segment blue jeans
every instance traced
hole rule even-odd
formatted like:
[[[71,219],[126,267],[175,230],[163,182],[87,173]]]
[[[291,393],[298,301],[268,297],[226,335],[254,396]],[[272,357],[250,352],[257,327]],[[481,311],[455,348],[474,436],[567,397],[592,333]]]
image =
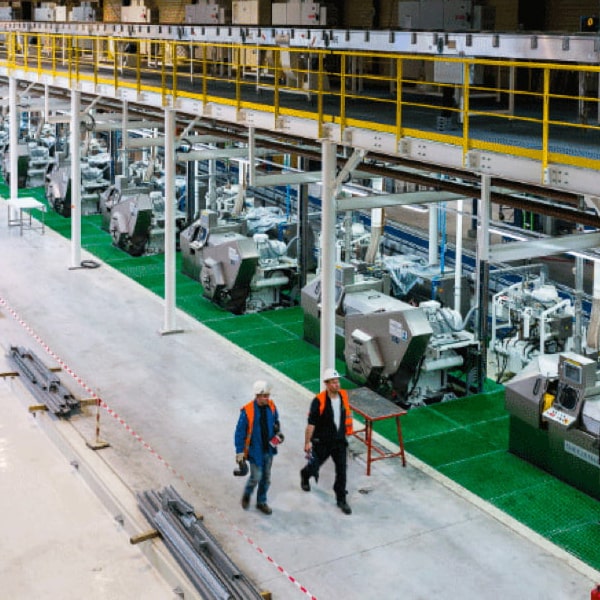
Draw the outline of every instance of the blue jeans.
[[[251,495],[258,484],[257,497],[257,504],[267,504],[267,494],[271,481],[271,471],[273,456],[264,454],[263,459],[263,465],[259,466],[253,462],[250,462],[250,475],[245,487],[244,496],[251,496]]]

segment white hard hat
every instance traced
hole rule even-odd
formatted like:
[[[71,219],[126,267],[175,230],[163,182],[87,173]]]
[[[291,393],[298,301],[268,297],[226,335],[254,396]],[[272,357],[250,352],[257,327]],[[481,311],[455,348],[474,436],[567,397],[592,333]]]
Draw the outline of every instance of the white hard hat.
[[[255,395],[269,394],[271,390],[270,384],[266,381],[262,380],[257,380],[253,385],[253,391]]]
[[[327,381],[332,379],[336,379],[340,378],[340,376],[337,370],[332,368],[328,368],[324,370],[323,375],[323,381]]]

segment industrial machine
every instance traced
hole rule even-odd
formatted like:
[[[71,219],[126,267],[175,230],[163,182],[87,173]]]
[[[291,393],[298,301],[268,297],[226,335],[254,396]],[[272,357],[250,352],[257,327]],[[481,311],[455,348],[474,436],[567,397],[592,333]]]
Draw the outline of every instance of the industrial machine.
[[[204,295],[220,306],[236,314],[259,311],[290,304],[298,273],[297,260],[287,256],[285,244],[277,240],[273,240],[263,233],[255,233],[251,238],[244,234],[247,230],[243,218],[219,222],[216,211],[204,210],[199,219],[180,234],[183,273],[201,282],[204,290]]]
[[[506,409],[510,413],[509,446],[510,451],[600,500],[600,383],[597,360],[570,352],[559,354],[539,357],[529,368],[515,376],[506,386]]]
[[[112,234],[114,244],[134,256],[160,253],[164,252],[165,216],[165,203],[163,193],[154,187],[155,182],[137,185],[123,176],[118,176],[114,185],[110,186],[101,194],[100,203],[100,211],[102,215],[102,228]],[[185,213],[175,209],[176,242],[179,242],[179,235],[187,225],[187,217]]]
[[[53,160],[50,154],[49,148],[44,145],[41,145],[35,142],[28,143],[28,160],[25,187],[30,188],[44,186],[46,179],[46,175],[51,167],[51,164]]]
[[[345,357],[348,378],[389,396],[404,407],[427,404],[456,397],[457,387],[448,377],[452,370],[466,371],[472,363],[471,356],[478,348],[472,334],[464,330],[464,324],[459,314],[433,300],[412,305],[383,293],[383,279],[358,274],[352,265],[342,264],[336,266],[336,353]],[[304,313],[304,338],[317,346],[320,342],[321,280],[317,277],[302,289],[301,302]]]
[[[148,254],[164,253],[165,226],[165,201],[163,191],[154,190],[149,192],[149,197],[152,210],[152,221],[149,239],[147,249]],[[176,248],[179,249],[179,240],[181,232],[186,228],[188,222],[186,213],[177,207],[178,201],[176,198],[175,218],[176,236]]]
[[[124,250],[133,256],[141,256],[145,252],[149,242],[152,225],[152,205],[149,193],[144,191],[138,192],[130,191],[126,193],[109,193],[105,201],[100,203],[103,216],[103,225],[108,219],[108,230],[112,236],[114,245]]]
[[[492,320],[491,337],[489,348],[497,357],[497,381],[505,380],[514,374],[520,372],[534,357],[545,354],[554,354],[572,349],[575,312],[571,300],[560,297],[555,286],[544,282],[542,276],[516,283],[493,295],[491,316]]]
[[[415,304],[432,299],[437,301],[443,306],[450,306],[455,307],[456,295],[456,283],[455,272],[450,270],[442,271],[440,264],[428,265],[426,259],[420,256],[411,254],[396,254],[383,257],[382,263],[383,268],[390,278],[392,295],[409,303]],[[461,314],[466,315],[470,309],[470,299],[472,295],[468,278],[462,275],[459,285]]]
[[[59,165],[57,162],[47,176],[46,187],[46,197],[50,206],[57,212],[66,217],[71,217],[71,173],[69,164]],[[100,212],[100,200],[102,193],[106,191],[110,185],[109,180],[105,179],[103,169],[82,163],[81,168],[81,215],[96,214]]]

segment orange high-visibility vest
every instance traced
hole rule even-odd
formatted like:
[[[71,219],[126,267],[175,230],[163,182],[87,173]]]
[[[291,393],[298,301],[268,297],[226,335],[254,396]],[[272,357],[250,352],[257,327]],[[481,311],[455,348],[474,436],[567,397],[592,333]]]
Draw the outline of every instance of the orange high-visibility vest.
[[[350,436],[353,432],[353,424],[351,410],[349,404],[348,393],[344,390],[340,390],[339,393],[341,397],[345,412],[345,434]],[[326,405],[327,393],[326,391],[322,391],[316,396],[319,401],[319,411],[322,416]]]
[[[244,450],[244,454],[245,458],[248,458],[248,451],[250,446],[253,428],[254,414],[254,400],[244,406],[242,410],[244,410],[246,414],[248,422],[247,435],[245,441]],[[270,398],[268,401],[268,405],[271,409],[272,413],[275,414],[275,406],[273,401]]]

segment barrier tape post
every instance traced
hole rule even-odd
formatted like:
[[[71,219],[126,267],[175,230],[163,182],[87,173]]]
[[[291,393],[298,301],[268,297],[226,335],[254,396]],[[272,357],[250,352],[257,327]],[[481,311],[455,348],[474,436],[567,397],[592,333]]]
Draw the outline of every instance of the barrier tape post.
[[[97,397],[96,406],[96,417],[95,436],[95,440],[92,442],[86,442],[87,446],[94,450],[102,449],[110,446],[110,444],[100,438],[100,417],[101,401],[100,397]]]

